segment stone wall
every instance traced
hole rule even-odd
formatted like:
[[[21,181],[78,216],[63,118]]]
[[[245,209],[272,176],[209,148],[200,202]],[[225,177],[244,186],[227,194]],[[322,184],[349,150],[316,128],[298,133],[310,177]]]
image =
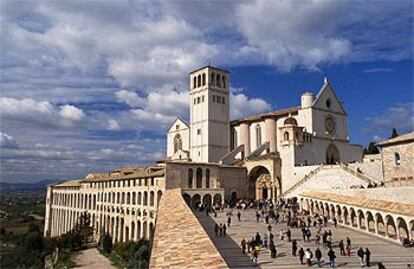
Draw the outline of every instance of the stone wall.
[[[191,268],[228,268],[226,263],[191,210],[189,208],[182,197],[181,189],[177,189],[166,190],[160,203],[151,256],[150,265],[150,269],[161,268],[178,268],[182,269]]]
[[[405,185],[414,185],[414,143],[406,143],[389,146],[383,146],[382,151],[382,155],[384,178],[384,182],[388,185],[394,186]],[[398,165],[396,164],[395,155],[397,152],[400,156],[400,161]]]

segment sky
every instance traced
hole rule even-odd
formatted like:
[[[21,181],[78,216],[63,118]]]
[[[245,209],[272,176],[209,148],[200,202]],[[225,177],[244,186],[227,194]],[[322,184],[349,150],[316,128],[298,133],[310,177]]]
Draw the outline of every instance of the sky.
[[[188,95],[189,72],[209,63],[231,71],[231,118],[236,119],[243,116],[300,105],[300,94],[306,91],[317,93],[322,86],[324,76],[328,76],[330,83],[344,104],[349,117],[349,130],[351,142],[366,146],[369,142],[388,138],[394,126],[400,134],[412,130],[414,125],[413,40],[413,0],[328,1],[324,0],[282,1],[60,1],[11,1],[3,0],[0,9],[1,34],[0,67],[0,176],[3,182],[33,182],[46,179],[65,179],[80,178],[92,171],[105,172],[118,167],[145,165],[165,156],[166,130],[177,116],[188,119],[189,108]]]

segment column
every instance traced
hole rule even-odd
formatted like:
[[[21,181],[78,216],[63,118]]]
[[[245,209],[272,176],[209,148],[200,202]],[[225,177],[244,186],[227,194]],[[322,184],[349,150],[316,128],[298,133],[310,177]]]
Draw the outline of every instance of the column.
[[[243,144],[244,146],[245,156],[243,157],[248,157],[246,156],[250,155],[250,134],[249,125],[246,123],[242,123],[240,126],[240,144]]]
[[[269,148],[270,152],[275,152],[276,150],[276,123],[274,119],[272,118],[266,118],[265,121],[265,141],[269,142]]]

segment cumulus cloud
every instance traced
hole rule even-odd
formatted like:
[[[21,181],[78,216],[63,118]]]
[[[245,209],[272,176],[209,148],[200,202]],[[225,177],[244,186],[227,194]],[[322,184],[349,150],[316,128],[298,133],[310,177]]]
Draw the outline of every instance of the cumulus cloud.
[[[7,120],[25,122],[32,125],[36,125],[42,127],[77,127],[82,124],[85,118],[85,113],[80,109],[71,105],[64,105],[57,107],[47,101],[38,101],[29,98],[19,99],[4,97],[0,97],[0,112],[3,118]]]
[[[6,133],[0,132],[0,148],[18,148],[17,143],[14,138]]]
[[[233,89],[230,96],[230,100],[231,108],[230,112],[231,116],[231,119],[236,119],[244,117],[244,116],[256,114],[261,112],[270,111],[272,108],[271,104],[260,98],[253,98],[249,99],[246,95],[242,93],[242,89]]]
[[[113,119],[109,119],[107,123],[108,124],[107,129],[109,130],[116,131],[121,129],[120,126],[117,121]]]

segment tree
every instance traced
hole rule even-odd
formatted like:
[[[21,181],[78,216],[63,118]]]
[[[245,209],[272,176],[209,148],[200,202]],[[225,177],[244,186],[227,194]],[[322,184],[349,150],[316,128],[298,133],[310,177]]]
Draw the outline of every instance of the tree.
[[[375,142],[370,142],[368,146],[368,148],[364,148],[364,155],[375,154],[381,153],[380,152],[378,148],[375,144]]]
[[[393,127],[391,137],[389,138],[393,138],[399,136],[395,127],[394,129]]]
[[[103,251],[107,253],[111,253],[112,249],[112,237],[110,235],[105,233],[106,234],[102,234],[99,241],[99,245],[102,247]]]

